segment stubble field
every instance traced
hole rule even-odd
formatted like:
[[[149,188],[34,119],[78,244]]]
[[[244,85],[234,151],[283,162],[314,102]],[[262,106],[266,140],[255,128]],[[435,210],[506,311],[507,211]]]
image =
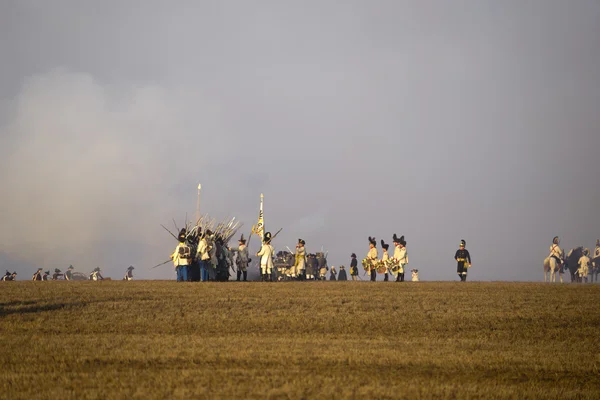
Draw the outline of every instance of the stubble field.
[[[0,397],[13,399],[184,398],[330,399],[445,398],[600,398],[600,285],[454,282],[396,282],[180,283],[165,281],[59,282],[7,282],[0,285]]]

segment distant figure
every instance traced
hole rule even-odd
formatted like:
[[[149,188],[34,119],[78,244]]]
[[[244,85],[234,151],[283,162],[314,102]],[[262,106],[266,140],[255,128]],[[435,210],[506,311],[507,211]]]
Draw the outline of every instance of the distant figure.
[[[350,273],[353,281],[359,280],[358,279],[358,274],[359,274],[358,270],[358,266],[357,257],[355,253],[351,253]]]
[[[243,281],[246,282],[247,280],[247,271],[248,265],[250,261],[248,249],[246,245],[246,240],[242,234],[238,242],[239,244],[236,261],[237,267],[237,281],[240,281],[243,275]]]
[[[54,273],[52,277],[52,280],[58,280],[64,274],[62,274],[60,269],[56,268],[55,267]]]
[[[589,249],[585,248],[583,251],[583,254],[579,260],[578,265],[579,263],[579,267],[577,271],[579,279],[579,282],[583,282],[587,283],[588,279],[589,268],[590,262],[590,258],[588,257],[589,253]]]
[[[32,277],[32,281],[41,281],[42,279],[42,273],[43,269],[42,268],[38,268],[38,270],[34,273]]]
[[[330,270],[330,281],[336,281],[336,271],[334,266],[332,266]]]
[[[72,265],[70,265],[64,275],[64,279],[67,280],[73,280],[73,274],[72,272],[74,268]]]
[[[381,269],[385,271],[384,274],[384,281],[388,281],[389,279],[389,272],[387,267],[389,260],[389,253],[388,255],[389,244],[386,244],[383,239],[382,241],[381,239],[381,244],[383,252],[381,262]]]
[[[469,252],[465,249],[466,244],[466,240],[461,240],[459,248],[455,254],[455,259],[457,262],[457,273],[462,281],[465,282],[467,277],[467,269],[471,267],[471,258]]]
[[[316,258],[316,255],[312,253],[308,255],[307,261],[306,276],[308,280],[316,280],[316,277],[317,279],[319,273],[318,268],[318,262]]]
[[[49,279],[50,271],[48,270],[43,273],[42,280],[44,281],[48,281]]]
[[[338,274],[338,280],[341,281],[346,281],[348,280],[346,271],[344,265],[340,266],[340,270]]]
[[[133,272],[134,268],[133,266],[129,266],[127,269],[126,273],[123,279],[124,280],[129,281],[133,280],[133,275],[132,270]]]
[[[302,239],[298,239],[298,243],[296,247],[295,256],[294,272],[299,280],[306,280],[306,258],[305,241]]]
[[[366,260],[370,274],[370,280],[374,282],[376,279],[377,273],[376,268],[378,260],[378,252],[376,248],[376,243],[377,245],[376,238],[368,236],[369,244],[369,251],[367,255]]]
[[[89,276],[89,280],[93,280],[95,281],[102,280],[104,279],[100,272],[100,268],[98,267],[96,267]]]
[[[256,255],[257,257],[261,257],[260,261],[261,269],[261,278],[263,282],[272,282],[273,259],[274,249],[271,245],[272,236],[270,232],[266,232],[263,239],[263,244],[260,251]]]
[[[406,242],[403,234],[399,239],[395,233],[393,235],[393,242],[395,246],[394,254],[393,259],[395,264],[392,271],[396,273],[396,282],[404,282],[405,272],[404,268],[408,263],[408,256],[406,246]]]
[[[560,274],[560,280],[562,284],[562,273],[558,270],[563,270],[564,254],[563,250],[559,246],[559,237],[555,236],[553,239],[553,243],[550,247],[550,253],[544,261],[544,280],[546,283],[546,274],[549,273],[550,275],[550,282],[556,282],[556,273],[559,272]]]
[[[412,277],[412,281],[414,282],[418,282],[419,280],[419,278],[418,269],[412,269],[411,271]]]
[[[199,260],[200,271],[201,275],[201,282],[208,281],[209,277],[208,269],[210,266],[211,261],[210,252],[212,248],[212,244],[207,237],[213,233],[209,230],[206,230],[204,235],[201,235],[200,228],[197,233],[201,238],[198,245],[197,252],[197,256],[196,256]]]
[[[591,278],[591,282],[598,282],[598,275],[600,272],[600,240],[599,238],[596,242],[596,246],[594,252],[592,260]]]
[[[177,282],[183,282],[187,281],[187,272],[188,266],[191,260],[191,250],[189,246],[185,243],[185,237],[180,233],[178,239],[179,243],[170,257],[173,261],[176,273],[177,278]]]
[[[12,274],[7,270],[5,275],[3,276],[2,281],[14,281],[16,278],[17,274],[18,273],[14,272]]]

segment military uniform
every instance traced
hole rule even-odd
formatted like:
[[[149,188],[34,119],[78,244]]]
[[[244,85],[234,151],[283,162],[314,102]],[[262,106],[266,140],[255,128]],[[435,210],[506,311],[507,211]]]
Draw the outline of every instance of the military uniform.
[[[299,239],[298,245],[296,246],[295,259],[295,270],[294,272],[299,279],[304,280],[306,276],[306,257],[305,242],[303,239]]]
[[[59,277],[63,275],[64,274],[62,274],[60,269],[56,268],[52,277],[52,280],[58,280]]]
[[[356,254],[352,253],[351,257],[350,270],[350,274],[352,278],[352,280],[357,280],[359,272],[358,271],[358,264],[356,256]]]
[[[48,277],[50,275],[50,271],[45,271],[42,277],[43,282],[44,281],[48,281],[49,280]]]
[[[389,258],[388,250],[390,245],[386,244],[382,239],[381,242],[383,253],[382,258],[381,260],[382,264],[386,266],[386,270],[384,274],[384,281],[388,281],[389,279],[389,273],[387,269]]]
[[[580,281],[584,280],[583,281],[587,282],[588,278],[590,262],[590,258],[588,257],[589,253],[589,251],[587,248],[583,250],[583,254],[578,261],[579,267],[577,271],[579,278]]]
[[[32,281],[41,281],[42,279],[42,273],[43,269],[41,268],[40,268],[33,274],[32,279]]]
[[[249,254],[248,249],[246,245],[246,241],[242,235],[239,241],[239,246],[238,248],[236,261],[237,267],[237,281],[240,281],[243,274],[243,281],[247,281],[247,269],[249,261]]]
[[[71,264],[67,269],[67,270],[64,274],[64,279],[67,280],[72,280],[73,278],[73,274],[72,272],[74,268]]]
[[[210,266],[211,259],[210,255],[211,247],[212,246],[206,236],[212,233],[208,229],[205,234],[200,240],[198,244],[197,253],[196,257],[199,261],[200,272],[201,276],[201,281],[209,281],[209,275],[208,270]],[[200,235],[200,231],[198,234]]]
[[[128,268],[124,277],[123,280],[129,281],[133,280],[133,274],[132,272],[134,268],[133,266],[128,267]]]
[[[271,233],[267,232],[264,237],[264,238],[261,250],[255,255],[261,258],[261,273],[263,281],[272,281],[273,261],[274,248],[270,245],[271,237]]]
[[[467,270],[471,265],[471,260],[470,253],[465,249],[466,243],[464,240],[461,240],[460,248],[456,251],[455,255],[455,259],[457,262],[457,273],[462,281],[466,281],[467,275]]]
[[[366,258],[367,258],[368,262],[370,262],[370,280],[372,281],[376,281],[376,277],[377,273],[376,271],[376,267],[378,260],[378,252],[376,248],[376,239],[374,238],[368,237],[370,245],[371,246]]]
[[[341,281],[347,281],[347,275],[344,265],[340,266],[340,270],[338,274],[338,280]]]
[[[399,239],[394,233],[393,237],[393,241],[395,246],[393,259],[397,269],[396,282],[404,282],[405,274],[405,267],[408,263],[408,256],[406,247],[406,242],[403,234]]]
[[[307,279],[314,280],[316,275],[318,274],[318,263],[315,254],[309,254],[309,255],[307,259],[307,266],[306,273]]]
[[[191,250],[189,246],[185,243],[185,238],[179,238],[180,243],[176,247],[174,251],[170,257],[173,261],[177,276],[177,281],[180,282],[187,281],[187,269],[189,264],[191,260]]]

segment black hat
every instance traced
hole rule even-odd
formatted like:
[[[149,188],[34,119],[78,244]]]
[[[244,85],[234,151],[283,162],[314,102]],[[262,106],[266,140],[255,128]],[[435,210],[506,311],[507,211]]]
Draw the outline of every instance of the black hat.
[[[588,254],[589,256],[589,249],[585,248],[583,250],[583,254],[587,256]]]
[[[388,250],[389,246],[389,244],[387,244],[383,241],[385,240],[381,240],[381,245],[383,249]]]
[[[352,253],[351,256],[351,258],[356,258],[357,257],[355,253]]]
[[[369,235],[368,239],[370,244],[372,244],[375,248],[377,244],[376,239],[375,237],[370,237]]]
[[[264,236],[264,240],[263,240],[264,242],[268,242],[272,239],[272,235],[271,232],[266,232]]]
[[[460,242],[460,245],[464,247],[465,245],[466,247],[466,242],[463,238]]]
[[[71,265],[67,268],[70,270],[74,269],[75,268]]]
[[[50,271],[45,271],[44,273],[48,275],[50,274]]]
[[[239,240],[240,243],[244,244],[246,243],[246,239],[244,237],[242,232],[240,239]]]
[[[44,269],[40,267],[36,270],[38,271],[42,271]]]
[[[132,266],[130,266],[126,269],[128,270],[132,270],[135,268]]]
[[[60,269],[56,268],[55,268],[54,272],[56,273],[60,273],[62,271]]]
[[[298,239],[298,243],[303,244],[301,245],[305,245],[305,241],[302,239]]]
[[[96,269],[95,267],[93,271],[95,272],[99,272],[100,270],[99,266],[98,268],[97,266]]]
[[[556,235],[553,239],[553,244],[559,244],[559,237],[557,236]]]
[[[403,246],[406,246],[407,243],[404,237],[404,235],[403,235],[399,238],[398,243],[399,243]]]

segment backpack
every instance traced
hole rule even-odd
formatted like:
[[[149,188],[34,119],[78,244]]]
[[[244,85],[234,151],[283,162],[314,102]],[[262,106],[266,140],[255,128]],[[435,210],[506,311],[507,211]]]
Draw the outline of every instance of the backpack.
[[[179,258],[186,259],[190,259],[191,257],[191,252],[189,247],[184,245],[180,246],[178,251],[179,253]]]

